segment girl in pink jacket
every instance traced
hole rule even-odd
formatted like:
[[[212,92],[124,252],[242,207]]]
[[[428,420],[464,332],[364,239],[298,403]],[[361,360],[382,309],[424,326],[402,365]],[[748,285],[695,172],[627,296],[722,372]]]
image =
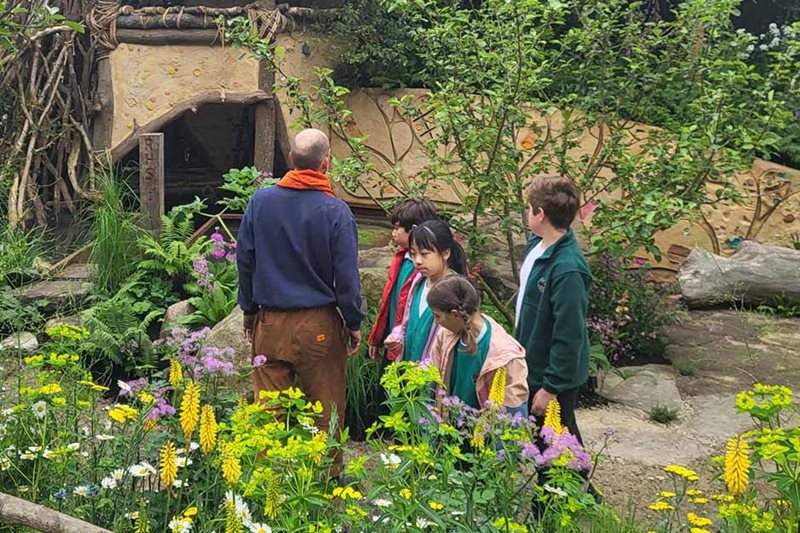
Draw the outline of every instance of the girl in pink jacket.
[[[527,382],[527,367],[524,350],[519,343],[491,318],[480,313],[480,297],[474,285],[464,277],[452,275],[442,280],[430,289],[427,300],[437,322],[440,326],[430,350],[431,363],[438,367],[448,396],[458,397],[462,402],[476,409],[483,409],[487,404],[490,389],[496,372],[504,368],[506,373],[504,396],[502,406],[512,414],[519,413],[527,417],[527,403],[529,392]]]

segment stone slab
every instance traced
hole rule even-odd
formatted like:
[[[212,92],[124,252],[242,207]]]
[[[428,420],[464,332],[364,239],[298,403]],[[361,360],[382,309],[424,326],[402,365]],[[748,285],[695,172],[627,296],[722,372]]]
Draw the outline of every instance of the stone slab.
[[[27,332],[20,332],[7,337],[0,342],[0,351],[13,351],[20,350],[22,353],[27,354],[32,353],[37,350],[39,345],[34,334]]]
[[[47,300],[49,304],[45,305],[45,310],[56,310],[68,308],[77,309],[90,290],[91,283],[81,280],[65,280],[57,279],[41,281],[14,291],[13,294],[24,304],[32,304],[40,300]]]
[[[682,405],[682,399],[675,380],[675,375],[669,366],[651,364],[635,367],[624,367],[623,372],[631,377],[624,378],[610,371],[602,382],[602,387],[599,394],[608,399],[649,413],[657,406],[666,407],[672,409],[680,409]]]

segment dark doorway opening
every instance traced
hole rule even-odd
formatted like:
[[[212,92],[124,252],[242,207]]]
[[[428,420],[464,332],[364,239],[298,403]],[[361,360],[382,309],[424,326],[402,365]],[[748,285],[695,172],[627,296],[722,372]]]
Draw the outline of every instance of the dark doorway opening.
[[[197,197],[205,201],[209,212],[218,212],[221,208],[215,203],[228,194],[218,188],[223,184],[223,175],[233,168],[240,168],[253,165],[255,148],[254,143],[255,106],[235,104],[207,104],[198,108],[196,112],[187,112],[166,125],[161,131],[164,135],[164,165],[165,169],[164,186],[165,210],[169,211],[174,206],[190,203]],[[137,147],[122,162],[123,166],[138,167],[139,152]],[[131,185],[138,194],[138,172],[132,176]]]

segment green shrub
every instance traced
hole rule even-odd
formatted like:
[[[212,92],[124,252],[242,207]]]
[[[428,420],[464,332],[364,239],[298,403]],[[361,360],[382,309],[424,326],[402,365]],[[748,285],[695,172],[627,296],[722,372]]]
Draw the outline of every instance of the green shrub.
[[[0,232],[0,275],[2,279],[0,285],[7,284],[13,287],[17,287],[38,276],[39,272],[35,261],[42,255],[42,237],[41,232],[34,230],[26,231],[6,225]]]
[[[661,287],[650,282],[645,268],[631,269],[625,268],[624,264],[608,257],[601,257],[591,260],[592,273],[594,278],[589,297],[589,315],[588,324],[592,342],[602,344],[609,359],[615,363],[629,363],[636,360],[658,360],[664,356],[664,329],[675,320],[676,310],[666,305],[665,298],[671,291],[669,287]]]
[[[657,405],[651,409],[649,416],[652,421],[662,424],[668,424],[678,419],[679,409],[666,407],[666,406]]]

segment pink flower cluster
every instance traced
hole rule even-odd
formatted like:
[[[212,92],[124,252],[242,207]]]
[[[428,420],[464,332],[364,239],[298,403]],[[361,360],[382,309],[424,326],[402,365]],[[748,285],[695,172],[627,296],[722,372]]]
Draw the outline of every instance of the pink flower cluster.
[[[175,350],[177,356],[188,371],[190,371],[195,379],[205,376],[216,375],[231,375],[234,371],[233,360],[235,356],[235,350],[231,347],[220,348],[211,346],[204,346],[204,340],[211,330],[207,327],[191,333],[187,328],[177,327],[171,330],[169,335],[162,344]]]
[[[533,460],[537,467],[550,467],[560,458],[566,454],[569,458],[567,464],[569,468],[578,472],[584,472],[591,469],[591,457],[586,451],[575,436],[564,430],[559,434],[550,427],[546,426],[541,428],[540,434],[546,446],[542,452],[535,444],[527,442],[520,442],[522,459]]]

